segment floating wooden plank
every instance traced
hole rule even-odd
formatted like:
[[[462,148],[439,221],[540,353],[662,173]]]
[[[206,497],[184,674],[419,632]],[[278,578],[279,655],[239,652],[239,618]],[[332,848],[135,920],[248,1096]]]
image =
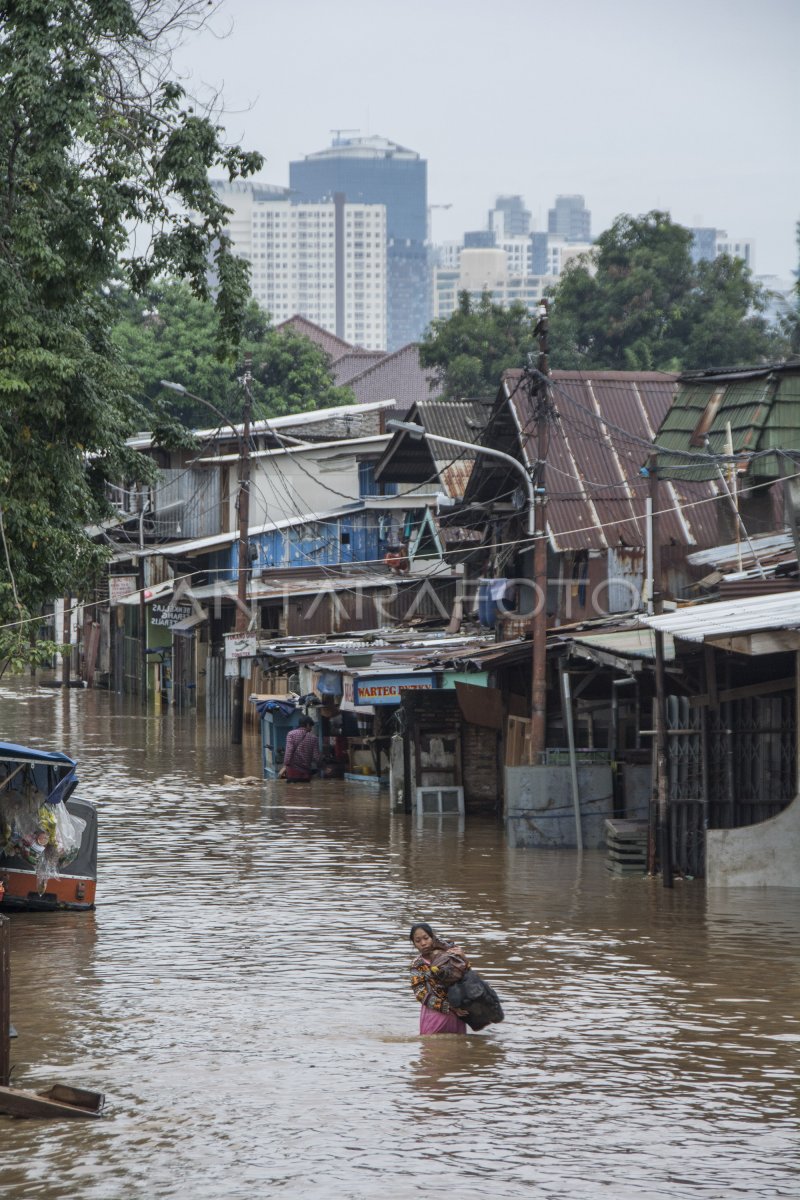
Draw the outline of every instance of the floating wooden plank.
[[[70,1118],[97,1117],[101,1115],[105,1099],[104,1094],[92,1092],[57,1083],[46,1091],[39,1093],[8,1087],[0,1087],[0,1113],[19,1117],[36,1118],[50,1118],[57,1117]]]

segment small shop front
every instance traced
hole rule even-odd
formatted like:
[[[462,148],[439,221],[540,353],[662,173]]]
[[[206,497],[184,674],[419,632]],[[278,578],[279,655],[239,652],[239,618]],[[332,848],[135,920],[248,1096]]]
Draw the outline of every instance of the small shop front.
[[[414,691],[432,691],[441,687],[441,672],[415,670],[388,664],[357,670],[345,667],[311,671],[310,687],[320,698],[319,712],[322,738],[323,757],[330,762],[330,773],[350,781],[375,786],[389,786],[392,741],[399,731],[395,717],[399,710],[403,694]]]

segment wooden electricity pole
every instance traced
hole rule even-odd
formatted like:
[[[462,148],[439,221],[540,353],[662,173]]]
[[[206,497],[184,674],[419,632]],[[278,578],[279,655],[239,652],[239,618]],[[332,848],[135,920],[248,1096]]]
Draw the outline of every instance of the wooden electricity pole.
[[[250,433],[252,409],[251,382],[252,355],[245,355],[242,383],[244,394],[243,426],[240,444],[239,463],[238,524],[239,531],[237,597],[235,632],[243,636],[249,627],[249,615],[247,605],[248,581],[251,569],[249,538],[250,458]],[[239,664],[239,674],[235,677],[232,712],[232,744],[242,744],[244,700],[244,678],[241,674],[242,663],[250,659],[240,659]]]
[[[668,778],[668,750],[664,653],[664,634],[659,630],[654,630],[655,663],[656,797],[656,832],[655,843],[660,861],[663,886],[669,888],[673,886]],[[654,616],[663,612],[663,589],[661,559],[661,540],[659,530],[659,481],[657,456],[652,454],[649,463],[650,494],[652,513],[652,595]]]
[[[537,460],[535,476],[534,529],[534,612],[532,626],[532,691],[530,757],[531,765],[540,763],[546,748],[546,697],[547,677],[546,650],[547,628],[547,534],[545,468],[550,425],[553,418],[553,407],[550,392],[548,346],[548,317],[547,304],[544,300],[540,307],[538,320],[535,330],[539,341],[538,375],[531,394],[535,404],[537,451]]]

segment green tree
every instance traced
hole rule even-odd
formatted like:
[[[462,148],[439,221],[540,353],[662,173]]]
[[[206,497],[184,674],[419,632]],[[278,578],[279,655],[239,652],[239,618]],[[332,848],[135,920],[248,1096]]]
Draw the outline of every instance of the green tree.
[[[662,212],[654,211],[640,217],[621,215],[598,239],[592,251],[571,263],[551,295],[550,341],[552,366],[565,369],[676,370],[760,361],[781,354],[784,342],[762,317],[766,297],[742,262],[724,256],[712,262],[692,263],[690,250],[693,235]]]
[[[466,291],[459,293],[458,307],[450,317],[434,319],[420,343],[419,356],[422,367],[433,368],[436,380],[442,385],[442,399],[495,396],[503,370],[525,366],[529,355],[538,353],[538,342],[534,332],[534,321],[523,304],[516,302],[508,307],[494,303],[487,292],[476,303]]]
[[[762,314],[767,302],[765,291],[752,281],[749,270],[741,259],[723,255],[711,261],[702,261],[695,266],[694,284],[687,302],[685,317],[681,323],[684,346],[681,364],[684,369],[756,363],[766,358],[780,358],[787,348],[779,331],[770,329]]]
[[[165,393],[160,380],[176,381],[235,421],[241,414],[242,398],[235,365],[220,359],[214,348],[216,317],[212,301],[194,296],[184,283],[162,281],[150,286],[142,297],[117,288],[116,301],[120,314],[113,330],[113,341],[124,361],[134,371],[139,396],[158,421],[163,417],[163,403],[168,399],[173,413],[184,426],[209,427],[209,409],[190,398]],[[328,355],[312,341],[290,329],[278,330],[271,326],[267,315],[254,300],[244,310],[239,358],[248,351],[253,357],[253,404],[259,416],[274,416],[355,402],[351,389],[335,386]]]
[[[781,331],[786,340],[789,354],[795,356],[800,355],[800,221],[796,225],[796,241],[798,252],[798,262],[795,277],[793,305],[781,319]]]
[[[4,0],[0,22],[0,344],[0,510],[4,545],[0,560],[0,660],[18,655],[20,631],[43,604],[68,591],[78,594],[91,585],[103,554],[84,532],[84,526],[104,513],[103,484],[133,475],[126,437],[146,422],[110,333],[113,305],[107,282],[120,272],[135,293],[165,272],[184,277],[198,296],[209,298],[208,257],[213,256],[218,353],[229,356],[240,339],[249,290],[247,264],[233,256],[224,234],[226,212],[208,182],[210,169],[234,178],[259,168],[261,157],[224,144],[222,130],[187,104],[180,88],[169,80],[169,47],[183,28],[202,19],[205,4],[190,0]]]

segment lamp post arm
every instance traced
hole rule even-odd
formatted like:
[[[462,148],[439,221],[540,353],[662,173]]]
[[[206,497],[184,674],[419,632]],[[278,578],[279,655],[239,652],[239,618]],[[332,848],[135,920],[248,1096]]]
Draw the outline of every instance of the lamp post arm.
[[[165,380],[160,380],[160,386],[165,389],[186,396],[209,409],[232,431],[240,443],[242,439],[242,430],[236,427],[226,415],[210,401],[190,391],[181,384]]]
[[[429,440],[458,447],[502,460],[512,466],[521,474],[526,486],[528,498],[528,536],[533,537],[535,533],[534,511],[535,505],[535,493],[533,483],[524,465],[512,456],[504,452],[491,448],[481,446],[471,442],[461,441],[440,435],[431,434],[426,431],[424,436]]]

